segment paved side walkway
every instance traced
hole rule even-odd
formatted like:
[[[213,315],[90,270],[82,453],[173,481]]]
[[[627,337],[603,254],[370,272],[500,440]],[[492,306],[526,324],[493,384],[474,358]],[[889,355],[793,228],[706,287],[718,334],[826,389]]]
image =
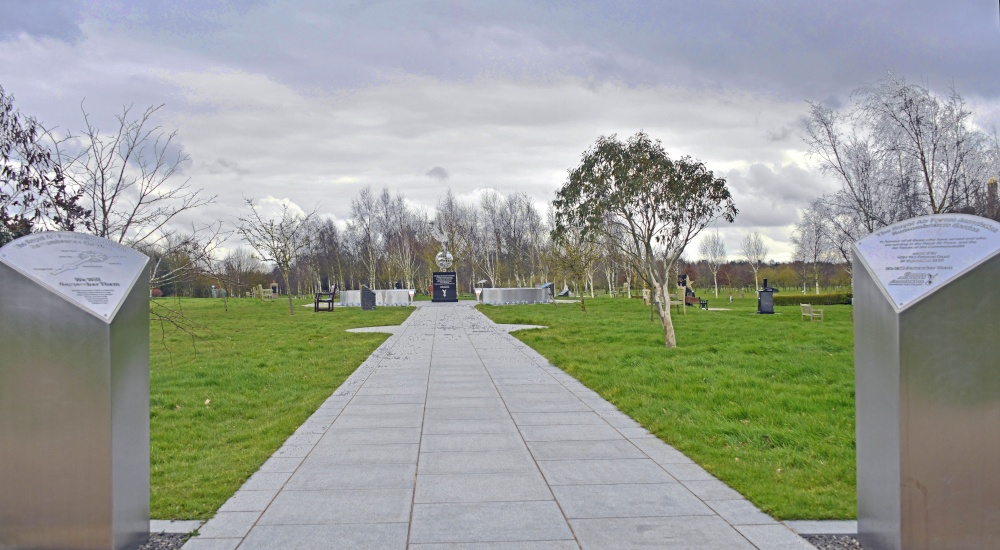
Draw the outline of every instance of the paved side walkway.
[[[366,548],[388,549],[517,548],[521,549],[698,548],[812,548],[803,539],[764,513],[674,449],[660,441],[622,413],[466,304],[424,304],[396,331],[238,491],[184,548],[191,550],[217,549]]]

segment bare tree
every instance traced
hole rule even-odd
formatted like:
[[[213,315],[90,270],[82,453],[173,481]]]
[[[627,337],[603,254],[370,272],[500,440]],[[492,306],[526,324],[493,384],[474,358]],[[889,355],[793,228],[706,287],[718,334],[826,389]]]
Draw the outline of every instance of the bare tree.
[[[707,234],[702,240],[699,247],[700,254],[712,273],[715,293],[715,297],[718,298],[718,272],[722,265],[726,263],[727,255],[724,241],[716,230],[714,233]]]
[[[351,202],[351,217],[348,223],[348,231],[352,233],[358,245],[358,252],[367,272],[367,283],[370,288],[376,288],[376,280],[384,243],[378,225],[377,201],[370,187],[365,187]]]
[[[315,211],[304,215],[296,213],[291,210],[287,201],[281,203],[281,208],[278,216],[264,218],[252,198],[244,200],[251,211],[248,216],[239,218],[238,232],[257,253],[260,260],[275,264],[284,281],[289,305],[290,315],[294,314],[292,292],[289,282],[289,273],[294,261],[310,244],[312,235],[309,230]]]
[[[259,260],[249,251],[243,247],[239,247],[226,255],[222,261],[221,271],[229,288],[234,296],[240,296],[249,289],[251,285],[250,281],[253,275],[263,272],[263,267]]]
[[[885,78],[855,91],[852,104],[845,114],[813,104],[806,123],[806,142],[813,156],[819,159],[823,171],[834,175],[841,182],[841,190],[823,197],[834,242],[849,243],[882,227],[919,215],[952,212],[961,212],[989,216],[989,180],[1000,172],[1000,156],[994,142],[972,124],[972,114],[962,97],[953,89],[945,96],[937,96],[929,90],[889,74]]]
[[[88,113],[83,111],[85,126],[82,135],[68,138],[64,143],[79,144],[76,154],[67,155],[63,147],[59,149],[59,155],[68,178],[82,190],[86,205],[90,210],[89,224],[96,235],[131,246],[158,241],[171,231],[167,226],[181,214],[212,202],[215,197],[204,197],[199,189],[190,188],[189,180],[176,182],[189,158],[175,143],[176,131],[167,133],[153,122],[154,116],[163,106],[148,107],[140,115],[133,115],[132,107],[125,107],[117,118],[117,127],[110,133],[104,133],[92,122]]]
[[[803,269],[803,292],[805,292],[805,276],[811,274],[815,284],[815,293],[819,295],[820,277],[820,264],[830,259],[831,246],[822,214],[811,208],[804,211],[791,237],[791,241],[794,247],[794,261],[801,262]]]
[[[754,289],[760,288],[758,281],[758,272],[762,264],[766,262],[767,256],[769,251],[759,232],[754,231],[744,235],[741,244],[741,253],[746,259],[754,274]]]
[[[566,228],[568,229],[552,234],[553,240],[556,245],[555,251],[558,265],[569,274],[576,283],[582,312],[586,312],[584,289],[587,283],[588,277],[592,277],[594,265],[600,257],[601,249],[596,233],[588,235],[580,228]]]

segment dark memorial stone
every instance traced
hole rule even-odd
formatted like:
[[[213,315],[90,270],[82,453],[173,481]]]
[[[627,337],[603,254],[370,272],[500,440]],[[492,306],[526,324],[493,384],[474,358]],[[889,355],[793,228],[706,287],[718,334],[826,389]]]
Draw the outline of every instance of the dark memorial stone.
[[[457,279],[456,272],[433,272],[433,295],[432,302],[458,302],[457,291]]]
[[[773,293],[777,291],[777,289],[768,286],[768,281],[765,277],[763,288],[758,291],[758,314],[774,314],[774,308]]]
[[[360,292],[361,296],[361,306],[362,310],[370,311],[376,309],[376,297],[375,292],[364,286],[363,285]]]

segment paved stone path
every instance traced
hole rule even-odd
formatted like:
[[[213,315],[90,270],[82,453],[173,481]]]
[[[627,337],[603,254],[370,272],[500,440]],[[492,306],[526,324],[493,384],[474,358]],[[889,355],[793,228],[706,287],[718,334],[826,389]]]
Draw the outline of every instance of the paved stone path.
[[[469,306],[462,304],[423,304],[242,487],[184,548],[189,550],[327,548],[427,549],[480,548],[556,549],[685,548],[812,548],[804,541],[674,449],[660,441],[605,400],[557,368]]]

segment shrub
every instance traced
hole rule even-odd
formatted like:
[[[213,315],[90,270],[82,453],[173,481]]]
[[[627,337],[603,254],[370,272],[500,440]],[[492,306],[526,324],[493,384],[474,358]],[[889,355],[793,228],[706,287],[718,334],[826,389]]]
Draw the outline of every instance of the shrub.
[[[163,292],[158,288],[152,288],[150,292],[150,296],[153,298],[159,298],[163,296]]]
[[[817,295],[813,294],[774,294],[774,306],[796,306],[805,303],[813,305],[832,305],[851,304],[852,292],[837,292],[835,293],[821,294]]]

